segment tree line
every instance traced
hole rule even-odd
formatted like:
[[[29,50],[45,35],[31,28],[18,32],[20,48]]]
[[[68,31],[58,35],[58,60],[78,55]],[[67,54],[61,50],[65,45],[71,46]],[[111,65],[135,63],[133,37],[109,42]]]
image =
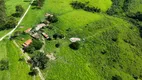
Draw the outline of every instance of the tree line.
[[[0,31],[3,30],[5,30],[10,29],[15,27],[17,23],[17,21],[15,17],[21,17],[23,15],[24,11],[23,7],[20,5],[18,5],[14,8],[16,8],[16,12],[15,10],[16,13],[12,14],[11,16],[7,16],[6,14],[5,1],[6,0],[0,0]]]
[[[84,3],[76,1],[73,1],[71,4],[74,9],[82,9],[89,12],[94,12],[92,13],[97,12],[101,12],[101,9],[100,9],[96,7],[91,7],[87,5],[89,2]]]

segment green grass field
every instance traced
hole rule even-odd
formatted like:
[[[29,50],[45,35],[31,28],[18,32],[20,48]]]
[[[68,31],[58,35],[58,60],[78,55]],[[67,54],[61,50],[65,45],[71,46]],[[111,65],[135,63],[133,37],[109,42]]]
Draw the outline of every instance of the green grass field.
[[[87,5],[92,6],[99,8],[104,12],[108,10],[108,8],[110,8],[112,3],[111,0],[79,0],[77,1],[84,2],[88,2],[90,3]]]
[[[57,23],[52,24],[53,28],[51,30],[46,28],[44,31],[49,34],[50,38],[54,33],[61,33],[65,35],[65,39],[59,39],[55,40],[47,41],[44,49],[46,54],[50,53],[54,53],[56,60],[48,62],[46,69],[42,71],[43,74],[46,80],[112,80],[112,77],[116,76],[120,76],[124,80],[131,80],[142,79],[142,63],[141,65],[142,59],[142,39],[140,35],[139,31],[137,27],[131,23],[125,18],[117,16],[110,16],[104,13],[96,13],[87,12],[83,10],[76,10],[72,8],[70,4],[73,0],[65,0],[67,1],[59,0],[46,0],[42,9],[31,9],[20,25],[24,26],[24,28],[19,28],[15,31],[23,31],[31,27],[35,27],[38,23],[44,19],[44,15],[46,12],[56,14],[59,20]],[[24,62],[19,62],[18,60],[21,56],[18,49],[11,41],[5,42],[0,43],[0,55],[0,59],[6,57],[10,60],[10,70],[6,71],[0,72],[0,79],[5,80],[11,79],[15,80],[18,74],[20,80],[31,80],[32,78],[26,74],[30,71],[28,67]],[[77,1],[85,2],[89,1],[89,6],[94,6],[100,8],[104,12],[105,12],[110,8],[112,4],[111,0],[79,0]],[[132,0],[132,2],[128,3],[128,11],[135,13],[138,11],[142,12],[141,7],[140,0],[136,1]],[[72,37],[77,37],[81,38],[80,46],[79,50],[73,50],[69,48],[70,41],[68,39]],[[26,35],[25,35],[21,35],[16,38],[16,42],[20,45],[27,39],[31,37]],[[25,4],[22,6],[27,6],[27,3],[22,2],[18,2],[14,4]],[[57,48],[54,45],[60,43],[61,47]],[[23,42],[21,38],[26,38]],[[8,2],[9,6],[11,1]],[[12,8],[11,11],[15,11]]]
[[[7,58],[9,62],[9,70],[0,71],[0,80],[17,80],[17,75],[18,77],[18,79],[23,80],[31,80],[32,78],[32,77],[28,75],[28,73],[30,70],[30,68],[28,66],[25,62],[26,61],[19,61],[19,59],[23,57],[20,51],[21,50],[17,50],[19,49],[14,45],[12,41],[2,41],[4,42],[0,42],[1,46],[0,52],[1,56],[0,60],[1,59],[3,59]]]
[[[24,62],[26,61],[19,61],[20,57],[21,59],[22,57],[20,50],[18,50],[18,48],[14,45],[12,41],[8,41],[6,40],[2,42],[0,42],[1,47],[0,52],[0,56],[1,54],[0,60],[3,59],[8,59],[9,63],[9,70],[0,71],[0,80],[17,80],[17,75],[18,77],[18,79],[23,80],[31,80],[32,78],[32,77],[28,75],[28,73],[30,70],[30,69],[26,63]]]

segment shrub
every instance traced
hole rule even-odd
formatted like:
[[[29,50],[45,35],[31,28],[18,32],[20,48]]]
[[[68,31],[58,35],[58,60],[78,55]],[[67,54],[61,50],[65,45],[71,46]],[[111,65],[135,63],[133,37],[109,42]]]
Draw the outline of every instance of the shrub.
[[[36,39],[33,39],[33,40],[32,44],[25,48],[24,47],[24,51],[32,54],[35,50],[37,50],[41,49],[41,48],[43,44],[40,40]]]
[[[71,49],[78,50],[80,46],[79,42],[74,42],[69,45],[69,46]]]
[[[29,75],[34,76],[38,74],[38,73],[37,69],[32,69],[31,73],[30,71],[29,74]]]
[[[45,56],[47,55],[41,52],[38,53],[34,56],[31,58],[33,68],[34,67],[39,67],[41,69],[45,69],[46,67],[46,65],[49,59]]]
[[[8,70],[9,68],[9,64],[8,60],[4,59],[3,58],[0,62],[0,70]]]
[[[16,13],[12,14],[12,16],[17,17],[21,17],[22,16],[24,12],[24,8],[20,5],[18,5],[14,8],[16,8]]]
[[[37,50],[38,50],[42,47],[43,43],[39,40],[37,39],[33,39],[33,41],[32,46]]]
[[[131,13],[132,14],[127,14],[128,17],[141,21],[142,21],[142,13],[140,12],[135,13],[137,14]]]
[[[37,6],[37,8],[41,8],[43,5],[45,0],[35,0],[32,4],[33,6]]]
[[[58,19],[54,14],[53,16],[49,16],[45,19],[52,23],[56,23],[58,20]]]
[[[56,46],[54,47],[59,48],[60,47],[60,43],[58,43],[54,45]]]
[[[8,18],[6,22],[3,26],[0,27],[0,30],[4,30],[14,28],[15,27],[17,23],[16,19],[12,16],[8,17]]]
[[[53,36],[54,39],[60,38],[60,39],[64,38],[64,35],[63,34],[55,33]]]
[[[114,76],[112,76],[112,80],[122,80],[122,78],[120,76],[116,75]]]

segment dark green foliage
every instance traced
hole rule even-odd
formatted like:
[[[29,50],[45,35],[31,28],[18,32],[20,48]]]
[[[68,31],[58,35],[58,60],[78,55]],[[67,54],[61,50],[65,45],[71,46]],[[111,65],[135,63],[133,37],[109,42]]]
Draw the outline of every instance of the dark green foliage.
[[[0,62],[0,70],[8,70],[9,68],[9,64],[8,60],[4,59],[3,58]]]
[[[59,36],[60,39],[63,39],[64,37],[63,33],[62,35],[61,33]]]
[[[24,47],[24,51],[32,54],[32,52],[33,54],[35,50],[39,50],[42,46],[43,44],[40,40],[36,39],[33,39],[33,40],[32,44],[25,48]]]
[[[82,3],[77,1],[73,1],[71,4],[74,9],[82,9],[89,12],[94,12],[92,13],[96,12],[100,12],[101,10],[99,8],[87,6],[87,4],[90,2]]]
[[[69,47],[74,50],[78,50],[80,46],[79,42],[74,42],[70,44]]]
[[[142,23],[136,19],[136,20],[131,18],[129,21],[130,22],[134,25],[138,27],[141,39],[142,37]]]
[[[3,23],[3,26],[6,20],[6,16],[5,7],[5,0],[0,0],[0,27],[1,27]]]
[[[38,50],[42,47],[43,43],[39,40],[37,39],[33,39],[33,43],[32,44],[36,50]]]
[[[85,4],[77,1],[73,1],[71,4],[73,8],[78,9],[82,9],[87,5]]]
[[[8,17],[7,21],[4,25],[0,27],[0,30],[4,30],[14,28],[15,27],[17,23],[16,19],[12,16]]]
[[[60,34],[55,33],[53,36],[54,39],[57,39],[59,35]]]
[[[128,17],[141,21],[142,21],[142,13],[139,12],[135,13],[127,14]]]
[[[24,47],[24,51],[29,53],[32,54],[35,50],[34,46],[32,45],[29,46],[25,48]]]
[[[59,48],[60,47],[60,43],[58,43],[54,45],[56,46],[54,47]]]
[[[126,0],[112,0],[113,3],[111,7],[107,12],[107,14],[111,15],[122,14],[123,10],[123,8],[126,8],[122,5],[124,5],[124,1]]]
[[[32,5],[35,6],[39,7],[39,8],[43,6],[45,0],[35,0]]]
[[[56,38],[63,39],[64,37],[64,35],[63,34],[55,33],[53,36],[54,39],[58,39]]]
[[[121,80],[123,79],[119,76],[115,75],[116,76],[112,76],[112,80]]]
[[[34,67],[39,67],[41,69],[45,69],[46,67],[46,65],[49,59],[45,56],[47,55],[41,52],[38,53],[34,56],[31,58],[33,68]]]
[[[16,8],[16,13],[12,14],[12,16],[17,17],[21,17],[22,16],[24,12],[24,8],[20,5],[18,5],[14,8]]]
[[[22,56],[21,59],[20,57],[18,61],[25,61],[25,60]]]
[[[34,76],[38,74],[38,73],[37,69],[32,69],[32,71],[28,73],[30,76]]]
[[[56,23],[58,20],[58,19],[54,14],[53,16],[49,16],[45,19],[52,23]]]

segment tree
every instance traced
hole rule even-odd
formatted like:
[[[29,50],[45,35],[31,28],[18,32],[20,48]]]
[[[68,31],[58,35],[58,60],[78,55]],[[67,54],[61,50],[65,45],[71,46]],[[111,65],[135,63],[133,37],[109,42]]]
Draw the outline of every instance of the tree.
[[[52,23],[56,23],[58,20],[57,16],[53,15],[54,16],[49,16],[45,19]]]
[[[21,17],[22,16],[24,12],[24,8],[20,5],[18,5],[14,8],[16,8],[16,13],[12,14],[12,16],[17,17]]]
[[[54,39],[60,38],[60,39],[64,38],[64,35],[63,34],[55,33],[53,36]]]
[[[0,70],[8,70],[9,68],[9,64],[8,60],[4,59],[3,58],[0,62]]]
[[[3,30],[6,29],[10,29],[15,27],[17,23],[16,19],[12,16],[11,16],[9,17],[8,17],[7,21],[3,28]]]
[[[29,74],[29,75],[33,76],[38,74],[38,73],[37,69],[32,69],[31,73],[30,71]]]
[[[38,53],[34,56],[31,58],[33,68],[34,67],[39,67],[41,69],[45,69],[46,67],[47,61],[48,63],[49,58],[47,58],[46,54],[45,54],[41,52]]]
[[[45,0],[35,0],[32,5],[39,7],[39,8],[43,6]]]
[[[32,52],[33,54],[35,50],[39,50],[42,46],[43,44],[40,40],[36,39],[33,39],[33,40],[32,44],[25,48],[24,47],[24,51],[32,54]]]
[[[5,6],[5,0],[0,0],[0,23],[1,25],[0,26],[4,25],[5,21],[6,21],[6,17]]]
[[[54,39],[57,39],[59,35],[58,33],[55,33],[53,36]]]
[[[120,76],[116,75],[114,76],[112,76],[112,80],[122,80],[122,78]]]
[[[79,42],[72,42],[69,46],[71,49],[78,50],[80,46]]]
[[[56,46],[54,47],[59,48],[60,47],[60,43],[58,43],[54,45]]]
[[[39,40],[37,39],[33,39],[33,41],[32,46],[37,50],[38,50],[42,47],[43,43]]]
[[[59,36],[60,39],[63,39],[64,37],[63,33],[62,35],[61,33]]]

